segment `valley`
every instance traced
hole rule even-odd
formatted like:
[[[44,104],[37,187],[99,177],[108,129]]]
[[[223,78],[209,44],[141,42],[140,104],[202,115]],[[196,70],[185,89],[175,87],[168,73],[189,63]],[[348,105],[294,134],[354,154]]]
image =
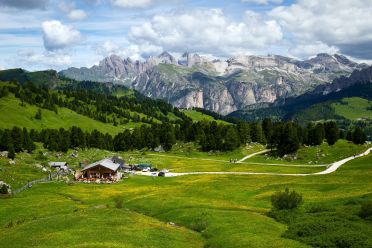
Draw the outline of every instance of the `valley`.
[[[0,0],[0,248],[372,248],[372,0],[231,0],[227,1],[181,0]]]
[[[181,177],[156,177],[130,176],[117,184],[109,185],[70,183],[59,181],[38,184],[27,190],[10,198],[3,197],[0,202],[1,213],[5,213],[0,219],[2,234],[0,240],[1,244],[22,247],[29,243],[36,247],[54,246],[62,244],[66,247],[75,247],[77,242],[92,247],[135,247],[140,245],[147,247],[246,247],[265,247],[274,242],[276,247],[303,247],[320,242],[319,237],[325,242],[342,239],[349,243],[353,234],[353,242],[369,247],[370,222],[358,218],[356,214],[361,203],[370,199],[371,184],[369,179],[371,172],[370,164],[371,154],[349,162],[332,174],[319,176],[297,177],[287,177],[271,175],[192,175]],[[159,168],[169,168],[172,172],[199,168],[212,169],[242,166],[256,172],[260,168],[246,164],[237,165],[233,164],[225,165],[217,161],[233,157],[239,157],[263,149],[259,146],[251,146],[238,152],[217,154],[213,155],[199,152],[186,144],[166,154],[154,154],[150,152],[142,152],[120,153],[122,157],[131,162],[151,162]],[[304,194],[305,203],[301,208],[292,214],[293,222],[289,223],[274,220],[270,215],[270,196],[273,192],[288,187]],[[14,175],[20,175],[26,172],[26,168],[35,168],[32,164],[55,159],[52,152],[40,161],[36,156],[20,155],[16,165],[8,165],[6,159],[0,158],[2,179],[6,170],[13,170],[19,166],[24,167]],[[104,150],[78,150],[79,158],[71,159],[67,154],[60,158],[76,167],[78,161],[86,159],[90,161],[115,154]],[[325,228],[328,238],[314,231],[303,236],[293,236],[292,230],[298,221],[304,223],[304,228],[313,226],[317,222]],[[341,222],[335,223],[336,230],[318,222],[325,218],[340,218]],[[275,166],[277,172],[294,173],[304,172],[303,168],[297,168],[289,172],[287,168]],[[334,157],[345,144],[341,143],[334,146],[336,150],[328,150],[328,154]],[[180,151],[189,147],[189,156],[181,155]],[[345,225],[353,225],[355,230],[349,230]],[[22,178],[15,178],[14,187]],[[247,163],[259,155],[243,161]],[[190,163],[190,154],[196,159]],[[268,166],[268,170],[272,171],[273,167]]]

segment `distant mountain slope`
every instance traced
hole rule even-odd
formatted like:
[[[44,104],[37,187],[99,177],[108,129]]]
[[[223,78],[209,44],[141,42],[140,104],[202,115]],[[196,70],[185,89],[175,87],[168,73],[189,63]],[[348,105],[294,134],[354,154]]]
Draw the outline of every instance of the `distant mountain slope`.
[[[341,120],[343,119],[353,121],[372,120],[372,103],[368,100],[363,98],[357,97],[353,97],[349,98],[343,98],[335,100],[328,101],[321,103],[316,104],[303,110],[297,112],[293,114],[292,119],[296,120],[302,123],[305,123],[309,121],[326,120],[332,119]]]
[[[9,96],[0,99],[0,112],[3,117],[0,123],[0,129],[11,128],[14,126],[25,127],[29,129],[33,129],[38,130],[50,128],[56,129],[63,128],[67,129],[73,126],[77,126],[81,128],[85,131],[91,131],[95,129],[103,133],[108,133],[114,135],[120,132],[125,128],[129,128],[144,124],[142,123],[129,123],[124,125],[114,126],[108,123],[103,123],[75,112],[66,108],[58,108],[58,113],[45,109],[42,110],[42,120],[36,120],[35,117],[38,107],[27,104],[25,106],[21,106],[21,101],[10,94]]]
[[[264,56],[236,56],[225,61],[221,60],[212,60],[199,55],[186,53],[178,60],[168,53],[164,52],[158,56],[152,57],[143,62],[124,59],[114,55],[104,59],[98,65],[91,68],[71,68],[60,72],[63,76],[79,80],[92,80],[104,82],[112,82],[128,86],[150,97],[163,99],[177,107],[182,108],[199,107],[223,114],[227,114],[259,103],[270,103],[293,96],[298,96],[314,89],[319,85],[327,84],[337,77],[350,75],[352,71],[366,68],[366,64],[358,64],[341,55],[318,54],[315,58],[303,61],[276,55]]]
[[[333,100],[337,100],[350,97],[360,97],[366,99],[372,99],[372,66],[361,70],[356,70],[348,77],[341,77],[336,79],[330,84],[318,86],[312,91],[297,97],[288,98],[284,100],[279,100],[272,104],[256,109],[247,109],[234,112],[228,116],[249,120],[256,119],[262,119],[266,117],[291,119],[297,113],[317,104]]]
[[[43,71],[29,72],[25,70],[18,68],[16,69],[0,70],[0,81],[14,81],[18,82],[22,84],[29,82],[31,82],[36,85],[41,85],[46,84],[50,86],[51,87],[60,84],[64,83],[65,80],[61,79],[57,73],[56,71],[52,70]]]

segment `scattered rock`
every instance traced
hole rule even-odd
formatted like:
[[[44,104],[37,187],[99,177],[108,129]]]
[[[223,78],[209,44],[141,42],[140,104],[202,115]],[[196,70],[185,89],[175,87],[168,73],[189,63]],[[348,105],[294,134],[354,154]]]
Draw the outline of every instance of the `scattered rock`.
[[[11,192],[11,186],[8,184],[2,181],[0,181],[0,194],[11,194],[12,190]]]
[[[8,157],[8,151],[3,151],[1,152],[0,153],[0,157]]]
[[[14,160],[9,160],[9,164],[11,165],[15,165],[16,163],[16,161]]]

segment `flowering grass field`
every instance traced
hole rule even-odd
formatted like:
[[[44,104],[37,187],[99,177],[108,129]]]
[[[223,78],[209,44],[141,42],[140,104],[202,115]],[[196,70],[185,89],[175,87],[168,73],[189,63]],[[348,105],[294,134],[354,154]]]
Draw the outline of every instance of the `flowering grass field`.
[[[351,161],[332,174],[322,176],[292,177],[257,175],[238,176],[234,175],[199,175],[171,178],[131,176],[118,184],[110,185],[84,184],[67,184],[63,182],[53,182],[39,184],[13,197],[0,198],[0,243],[5,247],[49,247],[53,246],[74,247],[273,247],[305,247],[321,242],[328,243],[339,238],[349,242],[351,238],[362,247],[370,247],[372,234],[372,221],[359,218],[358,212],[362,203],[372,200],[372,154],[368,156]],[[270,198],[273,193],[287,187],[303,194],[304,204],[290,215],[293,220],[288,222],[268,217],[271,207]],[[123,156],[131,157],[133,161],[143,160],[166,165],[169,169],[171,164],[177,162],[185,168],[201,167],[206,161],[196,163],[185,158],[176,160],[166,158],[150,161],[150,152],[134,152]],[[95,150],[79,151],[79,159],[93,160],[103,156],[111,156],[110,152]],[[299,220],[307,230],[323,229],[322,233],[309,232],[300,237],[295,235]],[[222,159],[223,155],[199,154],[199,158]],[[328,219],[339,220],[332,228],[322,223]],[[227,165],[212,161],[207,166],[216,169]],[[33,166],[22,163],[23,159],[21,155],[18,164],[8,166]],[[32,164],[39,158],[34,157],[23,161]],[[176,150],[172,153],[163,154],[170,156],[181,156]],[[7,167],[3,158],[1,168]],[[274,167],[280,170],[287,170],[286,167]],[[238,153],[246,153],[243,148]],[[74,163],[74,159],[70,158],[70,163]],[[227,158],[233,154],[225,154]],[[353,225],[353,229],[345,228]],[[25,175],[31,173],[26,170]]]

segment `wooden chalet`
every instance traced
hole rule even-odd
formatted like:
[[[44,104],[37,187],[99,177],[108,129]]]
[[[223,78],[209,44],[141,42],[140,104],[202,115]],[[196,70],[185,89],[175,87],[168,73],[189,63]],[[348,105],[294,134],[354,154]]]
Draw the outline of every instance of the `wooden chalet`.
[[[89,165],[83,168],[81,171],[79,179],[80,180],[84,181],[85,180],[91,181],[98,180],[103,180],[116,181],[120,179],[122,175],[120,171],[119,170],[123,166],[122,161],[116,161],[112,159],[104,159]]]

